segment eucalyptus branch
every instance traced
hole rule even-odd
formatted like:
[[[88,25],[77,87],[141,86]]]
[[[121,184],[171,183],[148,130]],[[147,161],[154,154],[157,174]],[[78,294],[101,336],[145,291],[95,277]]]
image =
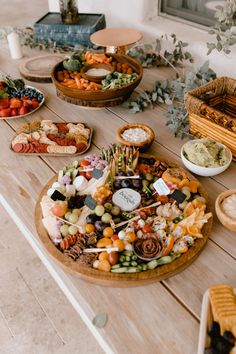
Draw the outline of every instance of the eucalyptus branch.
[[[168,106],[167,111],[167,120],[166,125],[170,128],[174,135],[183,138],[190,135],[189,130],[188,113],[184,104],[184,97],[186,93],[192,89],[202,85],[216,78],[215,72],[209,68],[209,63],[207,60],[201,67],[194,71],[188,72],[184,77],[180,77],[174,80],[167,80],[162,82],[158,81],[155,82],[151,91],[146,90],[135,96],[133,95],[128,101],[124,102],[123,106],[129,109],[130,113],[135,113],[143,111],[147,108],[153,108],[155,105],[164,103]]]
[[[232,31],[232,26],[236,26],[236,4],[235,0],[226,0],[224,6],[218,6],[216,11],[215,16],[217,20],[215,26],[209,30],[209,34],[214,35],[216,39],[216,43],[207,43],[208,52],[207,55],[209,55],[213,50],[217,50],[219,52],[223,51],[224,53],[229,54],[231,51],[230,47],[236,44],[236,33]]]

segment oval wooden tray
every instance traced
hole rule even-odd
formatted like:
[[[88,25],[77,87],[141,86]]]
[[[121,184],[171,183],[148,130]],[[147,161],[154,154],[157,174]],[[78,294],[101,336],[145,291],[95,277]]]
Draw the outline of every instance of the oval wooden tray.
[[[63,154],[57,153],[54,154],[50,153],[26,153],[16,152],[13,150],[11,144],[10,147],[11,151],[16,154],[18,155],[22,155],[39,156],[73,156],[78,156],[83,154],[88,151],[91,145],[92,140],[93,130],[92,128],[88,128],[84,123],[81,123],[85,125],[85,127],[89,129],[90,131],[90,135],[88,140],[88,144],[85,150],[81,152],[78,152],[74,154],[64,153]],[[70,123],[77,124],[82,122],[64,122],[66,123]],[[57,122],[52,122],[55,123]]]
[[[98,285],[102,285],[116,287],[125,287],[138,286],[162,280],[170,277],[185,269],[188,266],[194,261],[203,249],[207,241],[211,231],[212,225],[212,218],[209,219],[208,223],[203,226],[203,233],[204,237],[201,239],[197,239],[192,247],[184,254],[179,258],[169,264],[158,267],[156,269],[138,273],[128,274],[118,274],[105,272],[95,269],[79,265],[68,257],[67,257],[56,248],[50,239],[47,232],[42,223],[42,213],[40,203],[40,201],[52,184],[57,179],[57,175],[50,179],[41,192],[36,203],[35,212],[35,224],[40,240],[47,251],[60,266],[62,266],[65,271],[67,271],[73,275]],[[199,190],[201,195],[205,197],[208,201],[208,196],[201,184]],[[158,159],[158,156],[143,154],[140,156],[153,157]],[[194,179],[194,177],[186,171],[187,175]],[[175,166],[172,162],[168,164]]]

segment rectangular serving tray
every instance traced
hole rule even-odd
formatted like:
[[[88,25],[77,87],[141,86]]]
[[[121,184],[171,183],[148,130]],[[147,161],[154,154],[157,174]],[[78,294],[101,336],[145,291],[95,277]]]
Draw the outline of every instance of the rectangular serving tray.
[[[82,155],[89,150],[89,149],[91,145],[93,132],[93,128],[88,127],[85,123],[79,122],[63,122],[67,124],[69,123],[78,124],[84,124],[84,126],[90,130],[90,135],[88,140],[88,144],[85,150],[84,151],[73,154],[65,153],[61,154],[57,153],[54,154],[50,153],[27,153],[15,152],[12,148],[11,143],[10,146],[10,150],[14,153],[18,155],[27,155],[36,156],[77,156]],[[57,122],[53,122],[54,124],[59,123]]]
[[[204,354],[204,350],[210,346],[210,338],[207,333],[208,331],[209,326],[212,322],[213,321],[213,317],[211,307],[209,296],[209,290],[207,290],[204,294],[203,296],[201,312],[200,325],[199,332],[198,349],[197,354]],[[235,296],[236,294],[236,289],[233,289]]]

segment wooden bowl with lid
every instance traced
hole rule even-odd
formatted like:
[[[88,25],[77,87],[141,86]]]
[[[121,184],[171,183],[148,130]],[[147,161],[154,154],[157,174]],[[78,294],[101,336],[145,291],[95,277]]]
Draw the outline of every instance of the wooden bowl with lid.
[[[121,145],[129,146],[133,146],[137,148],[141,151],[145,151],[146,150],[150,147],[153,142],[155,138],[155,134],[151,127],[147,125],[139,123],[129,123],[131,124],[126,124],[118,129],[117,133],[116,134],[116,138]],[[139,140],[139,131],[140,133],[142,129],[144,131],[144,135],[147,137],[143,140]],[[127,137],[124,136],[126,130],[127,131]],[[141,139],[141,135],[140,134],[140,139]],[[133,133],[132,135],[132,131],[133,129]],[[130,139],[128,138],[130,135]]]
[[[220,221],[224,226],[232,231],[236,232],[236,215],[235,218],[232,217],[227,214],[226,213],[223,208],[223,201],[228,197],[234,195],[236,196],[236,189],[231,189],[226,191],[225,191],[220,194],[219,195],[216,200],[215,204],[215,208],[217,216]]]

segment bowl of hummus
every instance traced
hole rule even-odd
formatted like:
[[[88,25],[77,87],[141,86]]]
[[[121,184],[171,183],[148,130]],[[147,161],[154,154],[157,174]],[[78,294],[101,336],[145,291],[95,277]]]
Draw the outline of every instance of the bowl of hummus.
[[[188,142],[183,145],[181,149],[181,156],[183,164],[192,172],[198,175],[203,176],[214,176],[221,173],[226,170],[229,166],[232,160],[232,154],[230,150],[224,145],[212,139],[208,138],[204,138],[200,139],[196,139]]]

